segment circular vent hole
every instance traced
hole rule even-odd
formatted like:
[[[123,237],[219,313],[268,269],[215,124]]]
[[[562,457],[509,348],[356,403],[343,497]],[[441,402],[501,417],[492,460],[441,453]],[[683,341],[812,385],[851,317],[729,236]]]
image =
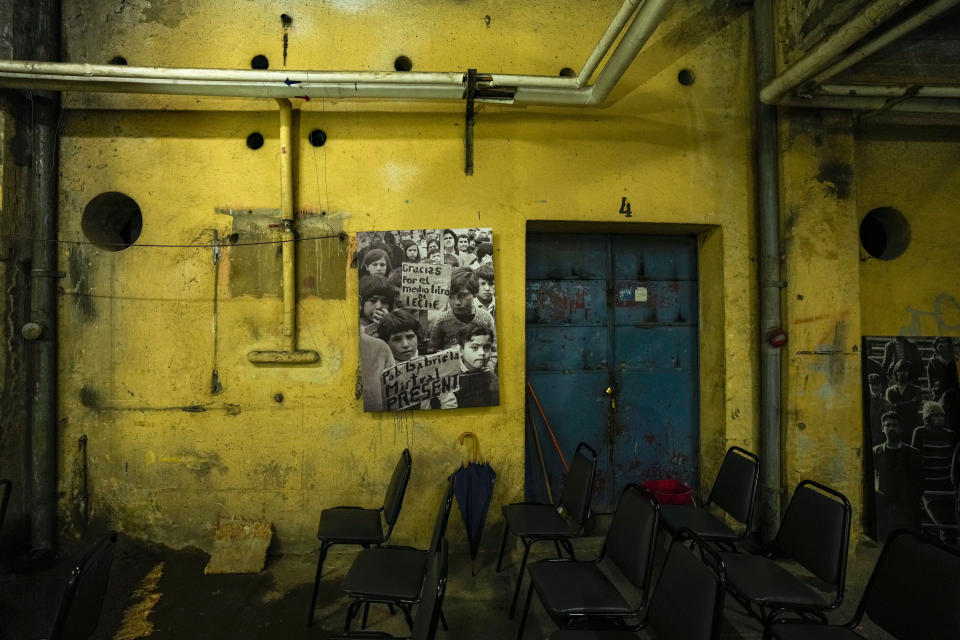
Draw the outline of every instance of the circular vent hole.
[[[87,204],[82,215],[81,224],[82,232],[87,239],[99,248],[110,251],[120,251],[134,244],[140,236],[142,229],[142,216],[140,208],[134,199],[120,192],[105,192],[96,196]]]
[[[324,145],[327,139],[327,137],[324,131],[320,129],[314,129],[309,133],[308,139],[311,145],[315,147],[320,147]]]
[[[689,69],[682,69],[678,74],[678,81],[681,85],[686,86],[692,86],[695,82],[695,76],[693,72]]]
[[[269,62],[267,57],[261,54],[259,54],[252,58],[250,63],[252,69],[264,70],[269,68]]]
[[[559,75],[561,77],[576,77],[576,72],[571,67],[565,67],[560,70]]]
[[[396,71],[407,72],[411,71],[413,67],[412,60],[408,57],[404,55],[400,55],[395,59],[394,63],[394,67]]]
[[[263,135],[258,132],[255,132],[248,135],[246,142],[247,147],[253,150],[260,149],[264,143],[264,139]]]
[[[895,208],[889,207],[882,207],[874,209],[867,213],[860,225],[860,240],[864,249],[870,256],[882,260],[892,260],[900,256],[905,252],[911,241],[911,232],[909,223],[903,214]]]
[[[122,56],[117,55],[110,59],[109,64],[114,65],[119,65],[124,66],[128,64],[127,60]]]

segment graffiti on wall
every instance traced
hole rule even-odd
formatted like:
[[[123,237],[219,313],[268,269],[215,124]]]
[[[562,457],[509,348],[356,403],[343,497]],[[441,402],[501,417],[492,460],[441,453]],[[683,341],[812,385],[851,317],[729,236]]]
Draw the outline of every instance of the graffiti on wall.
[[[906,307],[911,319],[910,324],[903,328],[900,333],[912,336],[922,335],[927,328],[932,328],[934,333],[941,335],[960,332],[960,304],[955,297],[942,292],[935,300],[932,310],[923,310]]]
[[[864,403],[864,440],[870,455],[864,455],[867,504],[867,532],[882,541],[894,529],[903,527],[932,534],[947,542],[958,543],[958,486],[960,478],[960,389],[958,385],[957,356],[960,352],[960,338],[901,336],[892,337],[865,337],[863,341]]]
[[[398,411],[406,409],[443,409],[499,405],[498,356],[495,322],[496,317],[492,233],[490,228],[383,231],[356,233],[356,252],[359,282],[359,338],[361,383],[364,411]]]

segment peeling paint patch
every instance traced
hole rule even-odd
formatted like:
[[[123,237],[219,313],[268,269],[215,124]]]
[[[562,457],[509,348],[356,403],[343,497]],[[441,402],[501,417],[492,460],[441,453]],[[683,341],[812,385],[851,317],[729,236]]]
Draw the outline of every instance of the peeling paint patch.
[[[272,461],[265,464],[258,464],[255,468],[254,474],[263,475],[264,487],[270,489],[281,489],[286,487],[288,476],[297,470],[292,466],[281,467],[277,461]]]
[[[70,248],[68,256],[68,275],[74,288],[73,293],[73,310],[77,319],[83,322],[89,322],[96,318],[96,310],[93,297],[91,295],[90,277],[91,273],[91,263],[86,254],[83,245],[75,245]]]
[[[281,292],[282,272],[280,234],[278,224],[280,210],[250,208],[217,207],[216,212],[233,216],[232,231],[238,241],[225,252],[229,262],[229,291],[231,297],[250,296],[257,298],[265,296],[279,296]],[[300,240],[296,242],[296,271],[298,299],[313,298],[346,300],[346,264],[350,255],[348,237],[343,231],[344,216],[314,211],[302,210],[297,212],[297,226]]]
[[[213,453],[201,454],[195,451],[187,450],[180,450],[176,456],[159,458],[158,462],[180,464],[199,478],[206,478],[214,468],[221,474],[227,473],[228,469],[222,462],[219,454]]]
[[[79,397],[81,405],[88,408],[97,409],[101,409],[103,406],[101,398],[96,390],[84,384],[79,391]]]
[[[824,162],[821,166],[816,178],[821,183],[825,185],[825,193],[842,200],[846,199],[850,196],[853,173],[852,169],[848,164],[840,162]]]
[[[151,2],[142,7],[140,22],[158,23],[171,29],[177,29],[186,17],[186,12],[183,7],[190,5],[183,3],[158,2]]]

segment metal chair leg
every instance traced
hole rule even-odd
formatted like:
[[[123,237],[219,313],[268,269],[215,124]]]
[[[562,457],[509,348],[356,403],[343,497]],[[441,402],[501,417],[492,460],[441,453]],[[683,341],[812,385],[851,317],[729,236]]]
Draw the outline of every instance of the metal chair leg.
[[[525,539],[521,538],[524,545],[524,551],[523,553],[512,603],[509,615],[510,620],[514,618],[517,600],[520,592],[525,568],[532,543],[528,543]]]
[[[560,542],[569,554],[572,560],[576,560],[576,556],[571,541],[566,539],[561,539]]]
[[[498,559],[496,570],[497,574],[502,571],[502,561],[505,549],[507,538],[509,531],[509,526],[505,521],[504,526],[504,530],[501,542]]]
[[[367,601],[364,605],[364,609],[362,619],[361,629],[365,630],[367,628],[368,612],[369,614],[370,603]]]
[[[439,615],[439,619],[444,631],[449,631],[449,628],[442,609],[442,604],[440,610]]]
[[[527,619],[534,589],[532,582],[529,586],[522,615],[517,634],[516,640],[521,640],[525,628],[525,624]]]
[[[348,606],[347,613],[344,626],[344,632],[349,633],[352,620],[355,617],[361,601],[353,600]]]
[[[322,569],[328,549],[332,545],[322,540],[318,560],[314,585],[311,600],[308,612],[307,627],[312,627],[314,619],[314,612],[322,573]]]
[[[408,628],[412,631],[413,629],[413,620],[410,611],[410,605],[398,605],[403,611]]]

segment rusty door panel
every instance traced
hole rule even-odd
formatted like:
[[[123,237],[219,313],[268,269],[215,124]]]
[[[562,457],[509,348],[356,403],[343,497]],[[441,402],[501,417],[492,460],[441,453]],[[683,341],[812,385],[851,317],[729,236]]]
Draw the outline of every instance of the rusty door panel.
[[[696,483],[699,428],[698,406],[697,291],[696,242],[692,237],[534,234],[528,235],[526,305],[527,375],[542,404],[564,455],[570,457],[578,441],[583,440],[595,447],[600,455],[594,505],[597,510],[612,510],[619,491],[628,482],[667,477]],[[532,438],[528,437],[526,481],[528,499],[546,499],[543,475]],[[540,432],[550,483],[556,497],[562,485],[562,466],[535,408],[533,418]]]

